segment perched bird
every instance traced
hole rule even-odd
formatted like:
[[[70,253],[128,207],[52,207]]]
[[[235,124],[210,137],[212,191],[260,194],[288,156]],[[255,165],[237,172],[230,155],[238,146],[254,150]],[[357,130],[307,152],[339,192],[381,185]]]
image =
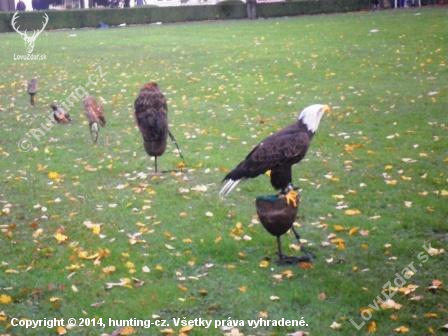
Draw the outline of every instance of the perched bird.
[[[38,85],[37,78],[35,77],[28,81],[27,88],[28,93],[30,96],[30,104],[33,106],[35,106],[35,96],[37,92],[38,88]]]
[[[144,147],[147,154],[155,157],[155,172],[157,172],[157,158],[165,152],[167,144],[167,138],[169,135],[178,149],[180,156],[183,157],[173,135],[171,133],[168,128],[168,112],[167,103],[165,97],[155,82],[149,82],[143,86],[134,104],[135,110],[135,118],[138,126],[143,138]]]
[[[298,163],[305,157],[311,141],[318,128],[321,119],[324,113],[331,111],[328,105],[317,104],[306,107],[300,114],[297,122],[271,135],[255,146],[242,162],[237,165],[231,172],[227,174],[223,180],[224,185],[220,191],[220,196],[227,196],[238,184],[242,180],[250,178],[254,178],[270,170],[270,181],[274,189],[279,190],[281,195],[285,195],[287,202],[295,204],[297,195],[292,184],[292,165]]]
[[[92,96],[88,96],[83,99],[83,104],[87,118],[89,122],[89,127],[93,141],[96,142],[98,138],[99,126],[104,127],[106,123],[102,106],[96,102],[96,100]]]
[[[71,119],[69,114],[59,106],[53,103],[49,106],[52,108],[53,113],[53,117],[58,124],[66,124],[71,122]]]

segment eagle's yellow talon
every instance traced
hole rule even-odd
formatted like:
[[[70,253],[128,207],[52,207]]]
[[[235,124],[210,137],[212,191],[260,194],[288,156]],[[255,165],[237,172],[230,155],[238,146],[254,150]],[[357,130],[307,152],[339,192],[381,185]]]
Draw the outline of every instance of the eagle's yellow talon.
[[[297,199],[298,193],[296,191],[292,190],[290,190],[285,196],[286,203],[289,205],[294,205],[292,206],[297,207]]]

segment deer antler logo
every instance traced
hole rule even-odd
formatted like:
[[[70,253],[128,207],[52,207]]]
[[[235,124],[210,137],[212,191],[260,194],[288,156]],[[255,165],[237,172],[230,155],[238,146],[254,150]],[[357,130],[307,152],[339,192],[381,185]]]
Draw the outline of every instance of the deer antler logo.
[[[16,11],[13,16],[11,23],[12,27],[16,32],[20,34],[22,38],[25,42],[25,46],[28,54],[31,54],[33,51],[36,39],[45,28],[49,20],[48,16],[45,12],[44,18],[45,20],[43,23],[42,21],[43,25],[42,29],[38,30],[34,30],[32,35],[28,37],[26,30],[22,33],[19,29],[20,27],[19,25],[16,29],[16,22],[19,17],[18,15],[18,11]]]

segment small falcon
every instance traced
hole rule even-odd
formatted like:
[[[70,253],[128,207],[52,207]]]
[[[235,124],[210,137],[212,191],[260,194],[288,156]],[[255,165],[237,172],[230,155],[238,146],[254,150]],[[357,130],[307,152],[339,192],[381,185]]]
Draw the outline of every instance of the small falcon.
[[[88,96],[83,99],[83,104],[86,116],[88,120],[91,137],[94,143],[96,143],[98,139],[99,131],[99,126],[104,127],[106,124],[106,120],[104,115],[104,111],[102,105],[97,102],[94,97]]]
[[[34,76],[27,84],[27,91],[30,96],[30,104],[33,106],[35,106],[35,95],[37,94],[38,86],[37,78],[35,77]]]
[[[58,124],[67,124],[71,122],[72,121],[69,114],[59,106],[53,103],[49,106],[52,108],[53,113],[53,117]]]

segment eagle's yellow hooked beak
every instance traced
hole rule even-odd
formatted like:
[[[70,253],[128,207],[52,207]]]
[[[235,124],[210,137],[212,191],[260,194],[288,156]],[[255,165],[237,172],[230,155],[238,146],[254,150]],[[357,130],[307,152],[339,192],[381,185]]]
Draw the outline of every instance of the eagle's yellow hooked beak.
[[[328,113],[328,115],[331,111],[331,107],[328,105],[324,105],[322,109],[324,113]]]

